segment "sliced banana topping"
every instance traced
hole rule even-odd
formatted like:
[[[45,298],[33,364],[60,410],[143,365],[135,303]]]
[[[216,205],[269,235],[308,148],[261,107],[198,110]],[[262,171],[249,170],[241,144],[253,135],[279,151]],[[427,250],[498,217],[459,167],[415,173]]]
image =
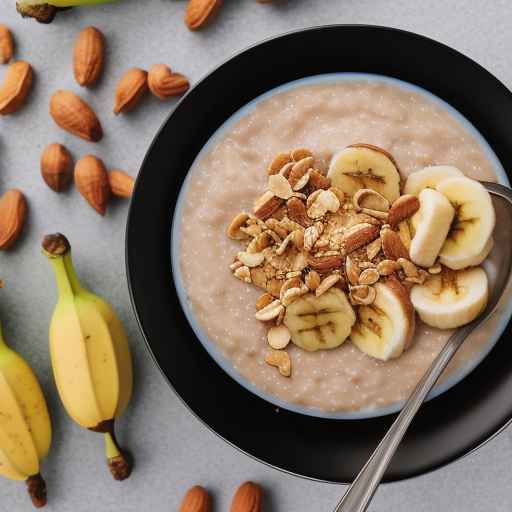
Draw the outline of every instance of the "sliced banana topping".
[[[358,320],[352,329],[350,337],[353,343],[363,352],[375,358],[382,360],[388,360],[400,356],[411,342],[415,326],[414,311],[407,292],[397,279],[391,278],[384,282],[380,282],[374,285],[376,293],[375,299],[371,305],[359,307]]]
[[[411,260],[416,264],[425,267],[430,267],[434,264],[450,230],[455,213],[454,209],[447,198],[441,193],[435,190],[429,188],[425,188],[419,193],[420,208],[412,218],[411,222],[414,232],[409,251]]]
[[[355,313],[343,291],[332,288],[318,297],[310,293],[300,297],[287,307],[284,322],[290,331],[292,342],[303,349],[309,351],[339,347],[348,337],[356,319]]]
[[[430,326],[442,329],[457,328],[474,320],[485,308],[488,298],[488,282],[487,275],[481,267],[475,267],[470,269],[456,271],[444,268],[441,274],[433,275],[422,285],[415,285],[411,291],[411,300],[421,319]]]
[[[404,188],[404,193],[407,194],[418,195],[423,189],[428,188],[436,189],[438,184],[442,181],[454,177],[460,177],[464,174],[457,168],[452,166],[442,165],[436,166],[429,166],[410,174],[407,178]]]
[[[332,186],[336,187],[352,197],[359,189],[371,189],[382,195],[390,203],[394,202],[400,195],[400,174],[392,157],[384,150],[375,146],[360,144],[350,146],[333,156],[328,173]]]
[[[441,181],[436,189],[447,198],[455,209],[455,217],[449,233],[440,253],[440,262],[448,267],[456,270],[479,264],[486,258],[492,247],[489,241],[495,226],[495,212],[489,192],[477,181],[464,177],[456,177]]]

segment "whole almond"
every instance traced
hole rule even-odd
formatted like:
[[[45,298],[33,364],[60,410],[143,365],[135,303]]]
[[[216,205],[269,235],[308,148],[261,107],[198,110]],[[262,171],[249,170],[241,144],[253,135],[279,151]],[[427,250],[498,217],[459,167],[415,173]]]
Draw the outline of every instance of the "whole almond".
[[[10,61],[12,57],[14,49],[14,44],[11,32],[7,26],[0,24],[0,63],[4,64]]]
[[[83,100],[73,92],[65,90],[59,90],[50,98],[50,114],[58,126],[72,134],[88,141],[97,142],[103,137],[103,131],[100,122],[91,107]]]
[[[346,230],[343,235],[343,239],[342,243],[345,254],[349,254],[354,251],[371,243],[379,236],[379,227],[366,223],[360,223]]]
[[[22,192],[16,189],[12,189],[4,193],[0,200],[0,250],[5,250],[10,248],[16,242],[20,235],[24,225],[27,211],[27,205],[26,200]]]
[[[186,10],[185,19],[185,23],[190,30],[197,30],[199,29],[209,22],[223,4],[223,0],[189,0]]]
[[[114,113],[117,115],[122,112],[127,112],[131,110],[139,103],[143,96],[147,92],[148,86],[148,74],[145,70],[138,68],[131,68],[122,76],[118,83],[116,91],[115,100]]]
[[[263,491],[259,485],[249,481],[241,485],[236,492],[231,505],[230,512],[262,512]]]
[[[409,254],[407,249],[403,243],[398,233],[389,228],[385,228],[381,230],[380,236],[382,244],[382,249],[386,258],[392,260],[397,260],[400,258],[409,259]]]
[[[115,169],[109,172],[108,175],[111,190],[112,194],[118,197],[126,198],[130,198],[132,196],[134,185],[134,179],[130,175],[123,171]]]
[[[104,61],[104,36],[96,27],[90,26],[80,32],[76,39],[73,54],[73,66],[75,79],[79,85],[88,87],[95,84],[99,78],[103,69]]]
[[[178,73],[173,73],[167,65],[163,64],[156,64],[151,67],[148,74],[148,86],[152,93],[157,97],[162,100],[175,96],[179,96],[188,90],[190,86],[188,79],[184,76]]]
[[[310,226],[312,222],[307,213],[306,206],[303,201],[296,197],[291,197],[287,202],[288,215],[290,219],[306,228]]]
[[[322,275],[327,274],[335,270],[339,270],[342,266],[343,262],[343,259],[341,255],[332,255],[330,256],[322,256],[318,257],[308,256],[307,261],[309,267],[317,272]]]
[[[413,215],[418,211],[420,207],[420,203],[418,197],[411,195],[401,195],[398,199],[394,201],[389,211],[388,221],[391,226],[395,227],[401,222],[409,218]]]
[[[98,158],[92,155],[88,155],[76,162],[74,175],[75,183],[80,193],[97,212],[101,215],[105,215],[107,205],[111,191],[107,172],[104,163]]]
[[[179,512],[212,512],[212,501],[210,496],[204,488],[200,486],[195,486],[189,489],[184,498],[179,509]]]
[[[261,196],[257,199],[254,205],[253,211],[256,217],[262,220],[264,220],[271,216],[274,212],[280,208],[284,202],[282,198],[275,196],[272,192],[268,191]]]
[[[33,73],[31,65],[25,61],[17,61],[9,66],[3,82],[0,88],[0,115],[6,115],[11,114],[19,110],[24,103],[32,85],[33,79]]]
[[[72,158],[68,150],[62,144],[54,143],[47,146],[43,152],[41,158],[41,173],[44,180],[49,187],[56,192],[62,191],[70,182],[72,175]]]

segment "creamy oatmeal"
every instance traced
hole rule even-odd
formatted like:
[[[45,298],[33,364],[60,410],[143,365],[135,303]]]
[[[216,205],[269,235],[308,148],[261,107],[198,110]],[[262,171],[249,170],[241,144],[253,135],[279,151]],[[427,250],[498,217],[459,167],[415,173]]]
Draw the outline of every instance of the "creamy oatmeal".
[[[265,265],[248,245],[262,230],[257,227],[277,215],[276,223],[282,221],[283,212],[240,219],[244,240],[231,240],[226,235],[226,229],[240,212],[253,212],[254,204],[270,186],[270,197],[282,196],[279,208],[295,199],[303,202],[311,217],[298,243],[307,244],[307,229],[323,222],[332,239],[337,228],[342,239],[346,229],[363,223],[376,228],[376,234],[352,255],[358,276],[365,271],[372,289],[386,283],[386,273],[377,284],[374,278],[379,262],[390,259],[382,251],[369,260],[368,246],[387,230],[401,236],[398,224],[389,226],[390,207],[404,190],[404,179],[410,174],[427,166],[449,166],[459,169],[467,177],[494,181],[496,177],[491,163],[479,144],[450,113],[421,94],[385,82],[360,80],[303,85],[269,96],[225,130],[192,169],[183,201],[180,231],[180,267],[186,292],[197,321],[210,340],[240,375],[265,393],[296,405],[328,411],[353,411],[387,405],[407,397],[451,332],[430,327],[417,318],[412,341],[405,336],[388,351],[371,353],[385,361],[367,355],[367,343],[348,340],[336,348],[320,350],[308,345],[309,339],[288,344],[282,313],[272,343],[279,353],[271,352],[268,342],[269,324],[255,318],[255,305],[265,291],[254,286],[254,269]],[[420,217],[416,209],[404,220],[412,230],[412,245],[406,248],[416,262],[421,281],[411,279],[403,264],[394,269],[407,290],[428,280],[438,286],[441,281],[439,259],[457,270],[479,264],[490,250],[490,243],[483,245],[479,261],[445,250],[446,233],[439,235],[442,239],[421,244],[422,229],[435,198],[416,189],[422,180],[415,177],[405,187],[409,196],[418,195],[421,202]],[[329,182],[324,185],[334,155],[344,148],[363,141],[390,152],[403,180],[383,189],[372,198],[362,193],[354,205],[357,189],[372,190],[372,181],[365,180],[353,190],[341,179],[340,192]],[[313,179],[302,187],[300,183],[290,191],[281,189],[289,174],[280,170],[289,162],[293,164],[310,157],[309,153],[299,153],[276,163],[274,178],[269,179],[267,168],[279,153],[289,154],[292,148],[309,148],[313,161],[306,164],[307,172],[317,172],[318,190],[325,190],[325,204],[317,213],[308,211],[315,201]],[[314,256],[320,258],[334,257],[337,249],[342,263],[328,272],[318,271],[320,282],[330,278],[324,300],[340,292],[357,311],[364,303],[367,291],[358,299],[346,272],[346,246],[316,247]],[[449,368],[453,371],[482,351],[488,338],[480,333],[466,341]],[[284,255],[296,250],[293,226],[275,240],[274,253],[281,246]],[[427,322],[446,327],[437,314],[434,322],[430,319],[429,296],[416,292],[415,304]],[[314,293],[319,283],[309,284],[317,277],[306,275],[311,266],[310,261],[300,277],[306,281],[297,288],[309,286]],[[293,278],[293,262],[289,262],[284,275],[274,276],[283,281]],[[378,196],[387,200],[382,218],[371,209],[380,209]],[[259,309],[283,298],[278,289]],[[345,337],[349,334],[356,320],[348,315]],[[285,349],[289,361],[281,361],[280,348]],[[279,313],[262,319],[276,323]],[[282,247],[282,243],[289,233],[289,247]],[[445,194],[448,198],[452,192],[445,186]],[[430,255],[424,247],[435,247]]]

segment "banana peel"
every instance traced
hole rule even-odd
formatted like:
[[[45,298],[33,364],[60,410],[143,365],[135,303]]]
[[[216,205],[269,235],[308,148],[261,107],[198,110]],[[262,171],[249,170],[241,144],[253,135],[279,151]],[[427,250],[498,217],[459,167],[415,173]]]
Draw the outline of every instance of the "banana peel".
[[[30,17],[36,19],[38,22],[47,24],[52,22],[58,12],[69,9],[76,6],[96,5],[106,3],[110,3],[116,0],[40,0],[18,0],[16,4],[17,11],[24,17]]]

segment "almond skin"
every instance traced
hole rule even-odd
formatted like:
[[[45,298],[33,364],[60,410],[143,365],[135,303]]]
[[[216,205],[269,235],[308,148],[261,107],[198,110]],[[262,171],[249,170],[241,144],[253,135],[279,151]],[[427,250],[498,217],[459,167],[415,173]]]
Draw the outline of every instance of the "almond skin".
[[[103,136],[103,131],[100,122],[92,108],[83,100],[71,91],[63,90],[59,90],[50,98],[50,114],[58,126],[72,134],[90,142],[98,142]]]
[[[384,253],[385,257],[391,260],[397,260],[401,258],[409,259],[409,254],[398,233],[391,229],[387,228],[381,231],[380,235],[382,243],[382,249]]]
[[[131,68],[122,76],[118,83],[116,91],[115,100],[114,113],[117,115],[123,112],[127,112],[133,109],[139,102],[148,89],[147,79],[148,74],[145,70],[138,68]]]
[[[194,486],[187,492],[182,502],[180,507],[179,512],[212,512],[212,501],[210,496],[204,488],[200,486]]]
[[[88,155],[76,162],[74,175],[75,183],[80,193],[97,212],[101,215],[105,215],[107,205],[111,192],[108,176],[104,163],[98,158],[92,155]]]
[[[54,142],[46,147],[41,157],[41,173],[44,180],[49,187],[57,193],[65,189],[71,180],[72,174],[72,167],[73,163],[72,158],[68,150],[62,145]]]
[[[27,202],[22,192],[16,189],[13,189],[6,192],[0,199],[0,250],[6,250],[13,246],[21,234],[25,222],[27,210]]]
[[[188,79],[184,76],[178,73],[173,73],[167,65],[163,64],[156,64],[151,67],[148,74],[148,86],[152,93],[161,100],[165,100],[171,97],[181,95],[189,89],[190,85]]]
[[[402,195],[393,203],[389,211],[388,220],[389,224],[394,227],[396,226],[401,222],[409,218],[413,215],[418,211],[420,207],[420,203],[418,197],[411,195]]]
[[[5,25],[0,24],[0,63],[5,64],[9,62],[13,56],[14,46],[12,35],[8,27]]]
[[[230,507],[230,512],[262,512],[263,491],[259,485],[249,481],[241,485],[236,492]]]
[[[109,172],[108,176],[111,190],[112,194],[118,197],[126,198],[130,198],[132,195],[135,181],[132,177],[125,172],[121,170],[116,169]]]
[[[284,204],[284,200],[276,196],[272,192],[268,191],[261,196],[256,200],[253,210],[255,216],[262,220],[264,220],[268,218]]]
[[[75,78],[78,84],[85,87],[94,85],[97,81],[102,73],[104,62],[104,36],[96,27],[90,26],[80,32],[76,39],[73,54],[73,66]]]
[[[296,197],[291,197],[287,202],[288,213],[288,217],[295,222],[305,227],[309,227],[312,223],[307,214],[306,206],[303,201]]]
[[[186,10],[185,23],[190,30],[198,30],[208,23],[213,17],[223,4],[223,0],[189,0]]]
[[[25,61],[17,61],[9,66],[8,70],[0,89],[0,114],[5,115],[12,114],[22,107],[31,88],[33,80],[33,73],[31,65]]]

